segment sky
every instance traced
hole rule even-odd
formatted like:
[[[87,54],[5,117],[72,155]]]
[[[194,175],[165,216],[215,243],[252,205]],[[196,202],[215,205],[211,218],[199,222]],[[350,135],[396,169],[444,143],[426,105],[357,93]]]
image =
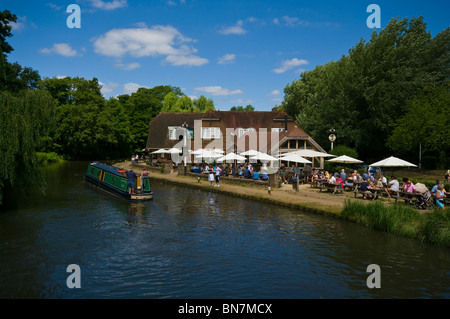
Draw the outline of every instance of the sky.
[[[161,85],[179,86],[183,93],[194,99],[202,95],[213,100],[216,109],[229,110],[232,106],[252,104],[257,111],[269,111],[283,100],[285,87],[300,77],[302,72],[312,70],[317,66],[338,60],[361,39],[369,41],[373,30],[379,32],[392,18],[423,17],[432,36],[449,27],[450,0],[411,1],[375,0],[334,1],[330,0],[313,1],[217,0],[81,0],[59,1],[55,0],[11,1],[0,0],[0,10],[7,9],[18,16],[18,21],[13,26],[13,36],[7,40],[14,49],[7,61],[38,70],[42,78],[65,77],[97,78],[102,85],[102,93],[107,98],[133,93],[140,87],[150,88]],[[379,13],[380,27],[367,24],[375,21],[373,14]],[[379,11],[367,10],[370,4],[378,4]],[[79,5],[79,14],[70,8],[72,4]]]

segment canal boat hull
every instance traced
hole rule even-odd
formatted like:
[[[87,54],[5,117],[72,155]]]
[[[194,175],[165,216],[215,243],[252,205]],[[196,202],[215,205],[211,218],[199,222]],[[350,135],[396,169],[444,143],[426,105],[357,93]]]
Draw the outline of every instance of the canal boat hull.
[[[136,187],[135,193],[130,194],[128,187],[128,180],[121,169],[101,163],[95,162],[90,163],[85,174],[85,181],[90,184],[111,194],[130,201],[144,201],[153,199],[153,192],[150,188],[150,183],[148,177],[144,177],[141,186],[141,177],[137,176],[135,181]]]

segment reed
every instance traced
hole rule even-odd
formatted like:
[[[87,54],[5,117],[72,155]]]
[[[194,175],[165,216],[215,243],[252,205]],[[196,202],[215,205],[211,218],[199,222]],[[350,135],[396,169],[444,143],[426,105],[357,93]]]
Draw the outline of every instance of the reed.
[[[428,214],[420,214],[418,210],[403,204],[397,204],[388,206],[380,202],[364,204],[364,203],[347,200],[341,213],[341,215],[344,219],[359,223],[371,228],[389,233],[403,236],[408,238],[420,240],[424,242],[440,246],[450,247],[450,209],[442,211],[437,210]]]

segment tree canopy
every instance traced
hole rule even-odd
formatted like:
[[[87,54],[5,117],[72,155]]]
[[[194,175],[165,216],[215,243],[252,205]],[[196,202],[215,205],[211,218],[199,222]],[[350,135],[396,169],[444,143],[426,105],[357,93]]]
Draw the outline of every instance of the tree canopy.
[[[445,29],[433,38],[427,30],[423,18],[392,19],[385,28],[378,32],[374,31],[369,42],[361,40],[349,50],[349,54],[341,57],[338,61],[333,61],[302,73],[300,79],[294,81],[286,86],[284,100],[281,105],[286,112],[295,118],[298,124],[320,144],[327,145],[327,131],[333,127],[339,135],[335,145],[342,144],[356,149],[362,158],[369,160],[377,159],[398,149],[398,144],[390,143],[391,149],[386,148],[386,144],[395,127],[394,123],[406,115],[410,106],[406,103],[428,85],[439,86],[446,82],[449,76],[450,51],[448,45],[450,38],[450,28]],[[419,114],[409,116],[421,116]]]

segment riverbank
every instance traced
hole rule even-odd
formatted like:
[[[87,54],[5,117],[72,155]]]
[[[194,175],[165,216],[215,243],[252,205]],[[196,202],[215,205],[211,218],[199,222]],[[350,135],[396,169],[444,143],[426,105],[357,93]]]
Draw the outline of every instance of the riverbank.
[[[308,184],[300,184],[297,192],[290,184],[281,185],[281,187],[274,187],[269,190],[267,186],[254,184],[248,184],[237,181],[221,180],[220,187],[211,186],[209,181],[191,176],[179,175],[177,171],[170,173],[163,173],[159,170],[151,169],[150,174],[151,180],[173,183],[177,185],[256,200],[335,217],[358,223],[374,229],[412,239],[439,246],[450,247],[450,212],[448,208],[444,211],[417,210],[409,206],[399,204],[395,205],[394,199],[382,198],[375,201],[355,199],[353,191],[335,195],[327,192],[322,192],[317,188],[313,188]],[[131,168],[131,162],[120,162],[113,165],[127,169]],[[145,166],[139,166],[133,165],[134,172],[140,173]],[[154,194],[156,199],[158,194]]]
[[[208,191],[222,193],[240,197],[264,201],[276,204],[329,215],[339,216],[345,205],[345,201],[354,198],[354,192],[344,192],[343,194],[335,195],[324,192],[319,192],[319,188],[313,188],[308,184],[300,184],[298,191],[293,190],[292,184],[285,184],[280,187],[272,187],[270,193],[267,186],[259,185],[250,185],[236,181],[221,180],[220,187],[211,186],[209,181],[188,176],[178,175],[175,171],[174,173],[164,174],[157,170],[150,170],[150,179],[163,181],[189,187],[202,189]],[[116,166],[130,169],[131,163],[127,161],[113,164]],[[142,167],[133,165],[134,172],[142,172]],[[382,199],[379,200],[389,204],[394,200]],[[370,201],[360,201],[366,204]]]

